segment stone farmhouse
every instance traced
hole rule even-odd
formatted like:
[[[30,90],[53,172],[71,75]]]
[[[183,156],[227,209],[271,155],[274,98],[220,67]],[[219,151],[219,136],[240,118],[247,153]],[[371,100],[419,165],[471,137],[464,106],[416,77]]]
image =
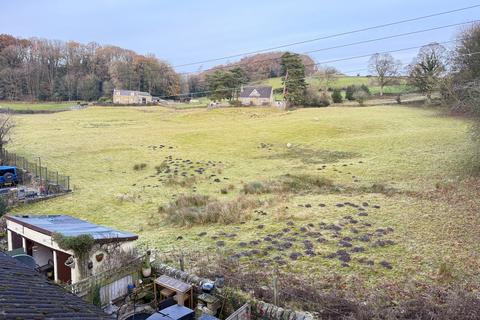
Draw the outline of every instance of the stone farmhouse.
[[[238,99],[242,105],[247,106],[269,106],[273,104],[273,90],[271,86],[247,86],[241,88]]]
[[[8,251],[16,253],[31,256],[40,272],[46,274],[52,281],[73,284],[104,271],[121,267],[123,263],[121,257],[128,259],[135,256],[135,240],[139,239],[137,235],[93,224],[70,216],[62,215],[21,215],[17,216],[6,216],[8,245]],[[72,250],[61,248],[56,239],[56,234],[66,237],[75,237],[81,235],[89,235],[94,239],[94,243],[86,256],[79,256]]]
[[[133,104],[148,104],[153,102],[153,97],[149,93],[145,92],[138,91],[124,90],[114,89],[113,96],[113,103],[116,104],[130,105]]]

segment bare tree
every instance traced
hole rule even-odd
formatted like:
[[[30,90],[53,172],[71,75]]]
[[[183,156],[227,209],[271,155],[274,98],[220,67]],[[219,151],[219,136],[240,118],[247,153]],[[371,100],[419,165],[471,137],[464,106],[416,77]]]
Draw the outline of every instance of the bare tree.
[[[337,74],[339,74],[339,71],[333,67],[327,66],[320,68],[319,69],[315,74],[315,78],[317,78],[319,83],[320,88],[323,92],[324,94],[328,94],[327,93],[329,86],[335,82]]]
[[[15,123],[12,118],[10,114],[1,114],[0,117],[0,152],[3,152],[4,147],[11,141],[11,135],[12,131],[15,126]]]
[[[385,86],[393,82],[398,74],[398,72],[401,66],[401,62],[399,60],[395,60],[391,54],[387,53],[377,53],[372,55],[369,61],[369,71],[378,78],[377,79],[380,88],[380,95],[383,96]]]
[[[428,102],[431,102],[431,96],[434,90],[438,89],[441,77],[445,74],[446,70],[447,51],[443,46],[437,43],[431,43],[431,44],[421,47],[417,56],[409,67],[409,71],[410,83],[416,87],[427,96]]]

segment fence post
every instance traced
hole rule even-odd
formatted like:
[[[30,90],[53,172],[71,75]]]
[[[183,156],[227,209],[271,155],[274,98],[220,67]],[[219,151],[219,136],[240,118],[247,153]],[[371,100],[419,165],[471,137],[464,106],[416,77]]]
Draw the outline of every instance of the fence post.
[[[56,175],[56,185],[58,186],[59,185],[58,172],[57,170]]]
[[[48,169],[49,168],[45,167],[45,181],[47,185],[49,183],[48,178]]]
[[[67,190],[70,190],[70,177],[69,176],[65,177],[67,178]]]
[[[183,251],[181,251],[180,254],[180,270],[183,271],[184,271],[184,258]]]
[[[275,306],[278,306],[278,283],[277,274],[277,270],[275,267],[273,274],[273,279],[272,283],[273,287],[273,301]]]

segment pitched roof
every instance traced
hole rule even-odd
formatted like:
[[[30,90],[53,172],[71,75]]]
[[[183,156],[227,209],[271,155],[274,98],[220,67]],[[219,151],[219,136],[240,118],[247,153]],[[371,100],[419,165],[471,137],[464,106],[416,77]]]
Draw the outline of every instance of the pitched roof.
[[[240,98],[249,98],[253,97],[260,98],[270,98],[272,94],[272,87],[270,86],[250,86],[248,87],[243,87],[239,95]]]
[[[45,277],[18,261],[0,251],[0,319],[83,319],[87,320],[94,319],[109,319],[105,313],[99,308],[86,302],[79,297],[66,291],[61,287],[48,281]]]
[[[96,240],[109,240],[111,239],[129,241],[138,239],[138,236],[129,232],[119,231],[111,228],[98,225],[66,215],[22,215],[18,216],[6,216],[6,219],[20,224],[26,227],[44,234],[49,235],[56,233],[60,233],[66,236],[76,236],[86,234],[91,235]]]
[[[120,92],[120,95],[125,96],[130,96],[133,92],[134,94],[135,95],[145,95],[150,96],[150,93],[146,92],[137,91],[127,90],[118,89],[114,89],[115,92]]]

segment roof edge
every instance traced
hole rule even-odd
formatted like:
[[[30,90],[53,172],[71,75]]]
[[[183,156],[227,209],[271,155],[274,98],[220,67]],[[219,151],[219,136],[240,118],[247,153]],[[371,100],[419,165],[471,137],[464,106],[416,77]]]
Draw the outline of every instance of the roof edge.
[[[16,216],[6,215],[5,217],[6,219],[19,224],[23,226],[48,236],[53,236],[54,232],[41,228],[23,221],[17,219]],[[107,243],[112,242],[112,240],[132,241],[138,239],[138,235],[133,235],[135,236],[123,237],[115,237],[109,238],[95,239],[93,240],[97,243]],[[61,216],[59,215],[51,215],[54,216]]]

